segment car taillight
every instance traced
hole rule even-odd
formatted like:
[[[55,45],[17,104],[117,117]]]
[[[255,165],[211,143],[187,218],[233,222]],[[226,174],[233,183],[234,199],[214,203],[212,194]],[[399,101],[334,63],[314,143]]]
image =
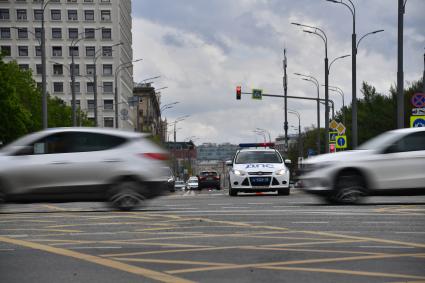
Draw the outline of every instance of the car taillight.
[[[199,177],[200,180],[202,180],[206,179],[206,177]]]
[[[215,181],[216,180],[219,180],[219,177],[218,176],[214,176]]]
[[[160,160],[168,160],[169,158],[168,154],[162,153],[144,153],[140,154],[137,155],[144,157],[151,159]]]

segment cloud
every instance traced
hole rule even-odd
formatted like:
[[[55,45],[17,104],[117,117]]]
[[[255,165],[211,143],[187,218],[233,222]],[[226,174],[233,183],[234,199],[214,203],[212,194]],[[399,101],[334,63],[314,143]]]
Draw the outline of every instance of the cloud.
[[[170,120],[188,114],[192,116],[179,123],[178,139],[182,141],[185,137],[198,136],[197,142],[248,142],[259,138],[252,132],[256,127],[268,129],[274,137],[283,133],[283,98],[265,98],[261,101],[254,101],[244,94],[241,101],[235,101],[235,87],[240,84],[244,92],[250,92],[251,88],[261,88],[267,93],[282,94],[282,70],[283,48],[287,48],[288,64],[288,95],[316,97],[316,87],[312,84],[301,80],[292,73],[297,72],[313,75],[324,84],[324,45],[320,38],[304,33],[301,28],[289,24],[294,21],[316,25],[324,29],[328,37],[328,56],[330,61],[341,55],[351,54],[351,40],[352,24],[350,12],[342,6],[322,1],[302,0],[296,1],[284,0],[187,0],[183,1],[165,0],[133,0],[133,38],[134,58],[144,58],[144,61],[135,65],[134,76],[136,82],[152,76],[162,75],[153,85],[157,87],[168,86],[162,93],[162,103],[181,102],[163,114]],[[379,92],[388,93],[389,87],[395,83],[397,68],[397,6],[394,1],[380,0],[356,0],[358,40],[365,33],[378,29],[385,29],[385,32],[367,37],[361,42],[357,58],[357,85],[360,89],[362,81],[367,81],[376,87]],[[407,2],[405,21],[405,81],[417,80],[422,75],[425,19],[419,11],[425,10],[425,2],[417,0]],[[345,93],[346,105],[351,101],[351,57],[335,61],[330,72],[330,84],[340,86]],[[302,127],[308,127],[316,124],[316,102],[288,99],[288,107],[300,112]],[[337,110],[342,104],[340,97],[332,93],[329,98],[334,99]],[[290,124],[297,125],[297,117],[288,115]],[[323,108],[321,125],[325,122]],[[323,98],[325,90],[321,87],[320,92]],[[361,97],[359,89],[356,94]]]

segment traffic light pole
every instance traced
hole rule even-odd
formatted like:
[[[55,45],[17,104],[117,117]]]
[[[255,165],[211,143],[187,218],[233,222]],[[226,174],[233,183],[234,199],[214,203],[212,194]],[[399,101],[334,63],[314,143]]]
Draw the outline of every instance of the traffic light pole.
[[[298,96],[287,96],[289,95],[283,96],[285,95],[268,94],[262,93],[262,96],[268,97],[285,98],[297,99],[310,100],[322,102],[323,102],[327,101],[323,98],[317,98]],[[252,93],[246,92],[241,92],[241,94],[248,94],[252,95]],[[330,99],[327,100],[332,104],[334,103],[334,101]]]
[[[284,123],[285,143],[285,153],[287,153],[288,149],[288,128],[287,115],[288,111],[287,106],[287,76],[286,69],[287,65],[286,56],[286,49],[284,49],[284,59],[283,63],[284,73],[283,81],[284,93]]]

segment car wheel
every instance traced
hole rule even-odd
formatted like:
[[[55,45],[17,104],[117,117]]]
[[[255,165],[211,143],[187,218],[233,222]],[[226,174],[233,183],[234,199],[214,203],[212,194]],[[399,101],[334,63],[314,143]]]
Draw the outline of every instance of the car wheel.
[[[237,196],[238,192],[238,191],[230,187],[229,190],[229,196]]]
[[[284,196],[290,195],[290,189],[288,188],[284,188],[286,189],[278,189],[278,195],[286,195]]]
[[[128,211],[140,206],[144,199],[145,199],[143,195],[139,193],[140,189],[140,184],[135,181],[128,180],[117,184],[113,186],[109,195],[109,200],[112,206],[120,210]]]
[[[365,189],[364,181],[362,176],[357,173],[350,172],[344,173],[338,176],[335,186],[335,192],[327,199],[333,203],[342,204],[353,204],[359,202],[364,195]]]

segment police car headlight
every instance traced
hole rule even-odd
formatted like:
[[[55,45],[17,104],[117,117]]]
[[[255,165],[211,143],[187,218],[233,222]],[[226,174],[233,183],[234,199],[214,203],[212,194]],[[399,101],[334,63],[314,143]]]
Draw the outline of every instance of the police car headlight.
[[[286,173],[286,169],[279,169],[281,170],[277,170],[275,173],[275,175],[284,175]]]
[[[234,174],[238,176],[242,176],[246,175],[246,172],[242,170],[238,170],[234,169],[233,172]]]

